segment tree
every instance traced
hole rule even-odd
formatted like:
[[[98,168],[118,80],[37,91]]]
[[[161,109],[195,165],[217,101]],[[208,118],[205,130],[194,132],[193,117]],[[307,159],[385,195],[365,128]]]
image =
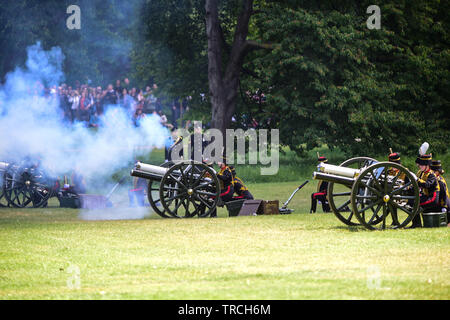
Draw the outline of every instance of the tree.
[[[340,147],[349,154],[364,155],[377,153],[392,148],[401,152],[416,153],[419,145],[427,139],[437,152],[445,152],[449,133],[448,124],[448,95],[442,86],[448,84],[449,74],[448,23],[448,14],[439,9],[439,1],[423,2],[417,1],[389,3],[381,6],[382,18],[382,30],[369,30],[366,25],[368,1],[344,1],[337,6],[334,1],[284,1],[272,4],[258,20],[258,27],[264,41],[274,42],[274,49],[268,54],[250,59],[252,65],[256,66],[260,80],[252,85],[263,89],[267,94],[263,117],[271,118],[271,125],[280,129],[280,141],[301,153],[324,143],[332,147]]]
[[[248,39],[250,18],[258,12],[254,8],[254,0],[220,2],[216,0],[208,0],[204,2],[198,1],[152,1],[147,3],[142,12],[141,21],[146,26],[143,50],[134,50],[134,59],[138,77],[148,77],[152,74],[163,90],[173,97],[192,96],[194,105],[200,106],[200,93],[209,93],[211,118],[211,127],[218,128],[223,132],[230,127],[231,119],[236,110],[239,81],[245,57],[253,50],[271,47]]]
[[[0,58],[0,77],[4,77],[7,73],[24,64],[26,57],[26,48],[40,41],[45,51],[56,46],[62,48],[65,58],[63,67],[67,82],[72,83],[77,79],[84,83],[89,79],[95,83],[106,84],[116,79],[124,77],[130,72],[130,54],[132,42],[129,40],[135,32],[134,18],[142,0],[123,1],[119,0],[81,0],[77,2],[81,10],[81,29],[69,30],[66,25],[66,20],[70,15],[66,13],[67,7],[74,1],[66,0],[50,0],[44,1],[22,0],[3,1],[0,11],[0,44],[2,48],[2,54]]]
[[[244,0],[241,7],[241,10],[238,16],[232,44],[229,49],[229,54],[228,61],[223,62],[224,52],[224,48],[229,46],[225,40],[218,14],[218,0],[206,0],[205,6],[206,12],[206,30],[208,41],[208,69],[209,89],[212,108],[212,127],[219,129],[223,134],[230,127],[231,119],[235,111],[240,76],[245,57],[251,50],[263,48],[270,48],[270,45],[259,44],[258,42],[249,40],[247,38],[249,31],[249,24],[251,16],[256,12],[253,9],[253,0]]]

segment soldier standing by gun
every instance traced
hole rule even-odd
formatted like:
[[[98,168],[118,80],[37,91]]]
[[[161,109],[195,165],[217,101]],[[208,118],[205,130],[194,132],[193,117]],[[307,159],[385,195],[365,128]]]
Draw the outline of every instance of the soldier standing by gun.
[[[310,213],[316,213],[317,201],[321,201],[322,205],[323,212],[330,212],[330,209],[327,198],[327,194],[328,182],[320,180],[318,186],[318,190],[316,193],[312,193],[311,196],[311,206]],[[321,163],[325,163],[328,161],[327,158],[318,154],[318,162]]]
[[[432,162],[431,169],[435,175],[436,175],[440,190],[439,195],[439,203],[442,212],[447,212],[447,220],[450,224],[450,196],[447,183],[443,176],[444,171],[442,168],[441,161],[437,160],[433,160]]]
[[[418,164],[419,168],[417,175],[417,182],[420,189],[420,205],[424,213],[431,212],[436,212],[439,208],[439,185],[436,177],[430,167],[432,160],[432,154],[423,154],[416,159],[416,163]],[[413,218],[412,228],[418,227],[422,226],[419,213]]]

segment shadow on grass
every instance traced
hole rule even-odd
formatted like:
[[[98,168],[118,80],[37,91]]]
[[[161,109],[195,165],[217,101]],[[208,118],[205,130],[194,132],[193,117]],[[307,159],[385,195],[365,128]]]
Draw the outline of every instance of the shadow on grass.
[[[363,231],[367,232],[372,231],[362,226],[336,226],[331,229],[344,230],[346,230],[352,232],[358,232]]]

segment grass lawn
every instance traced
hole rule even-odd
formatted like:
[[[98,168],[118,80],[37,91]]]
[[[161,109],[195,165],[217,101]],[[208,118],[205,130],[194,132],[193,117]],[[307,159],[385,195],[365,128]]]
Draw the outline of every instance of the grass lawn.
[[[0,299],[283,299],[450,299],[449,265],[450,259],[450,245],[449,228],[402,230],[370,231],[357,227],[350,228],[344,225],[332,214],[309,214],[310,193],[314,191],[317,183],[312,181],[293,198],[290,207],[296,210],[292,215],[238,217],[228,217],[226,210],[220,209],[217,219],[163,219],[156,216],[146,207],[144,219],[114,220],[126,212],[129,217],[142,217],[142,209],[126,208],[126,191],[120,189],[113,201],[117,207],[99,212],[81,212],[77,210],[52,207],[41,209],[22,209],[0,208]],[[279,199],[281,205],[301,181],[248,185],[256,198],[272,200]],[[113,220],[95,220],[102,218]]]

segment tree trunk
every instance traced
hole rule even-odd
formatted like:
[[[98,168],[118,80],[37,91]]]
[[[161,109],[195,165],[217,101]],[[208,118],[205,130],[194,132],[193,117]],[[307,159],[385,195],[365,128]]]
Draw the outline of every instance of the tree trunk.
[[[208,75],[210,96],[212,108],[212,127],[220,130],[225,138],[225,130],[230,127],[232,117],[235,111],[238,89],[240,73],[245,55],[248,53],[252,43],[246,40],[248,33],[248,26],[249,20],[253,12],[253,0],[244,0],[241,12],[238,19],[233,42],[231,48],[230,57],[225,66],[225,70],[222,70],[224,65],[222,60],[224,44],[224,39],[218,15],[218,0],[206,0],[205,6],[206,12],[206,28],[208,43]]]

